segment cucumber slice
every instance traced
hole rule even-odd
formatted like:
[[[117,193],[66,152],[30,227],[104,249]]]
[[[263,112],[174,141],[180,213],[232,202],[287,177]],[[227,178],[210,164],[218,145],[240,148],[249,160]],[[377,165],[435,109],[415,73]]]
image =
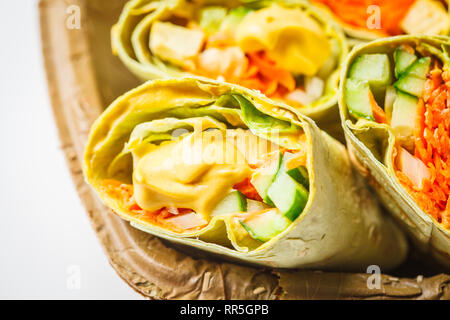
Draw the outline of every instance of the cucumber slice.
[[[405,76],[395,83],[395,86],[397,89],[414,96],[417,97],[422,97],[424,88],[425,82],[427,80],[414,77]]]
[[[415,54],[411,53],[400,47],[396,49],[394,53],[395,68],[395,72],[397,79],[417,60],[417,56]]]
[[[391,65],[389,57],[387,54],[365,54],[356,58],[350,68],[349,74],[349,78],[357,80],[363,80],[367,81],[376,100],[382,102],[384,99],[384,94],[386,87],[392,83],[392,78]]]
[[[413,139],[414,133],[415,120],[417,112],[418,102],[418,98],[402,92],[397,92],[397,96],[394,103],[391,122],[391,126],[397,139],[401,144],[409,149],[413,145],[414,141]]]
[[[258,193],[265,202],[273,206],[273,204],[270,200],[267,195],[267,191],[270,186],[275,179],[276,175],[280,168],[282,160],[282,153],[278,153],[267,162],[264,165],[254,172],[251,178],[251,184],[254,186]]]
[[[289,152],[285,152],[282,157],[282,161],[281,163],[280,170],[284,171],[295,180],[300,183],[307,189],[309,189],[309,175],[307,170],[306,167],[301,166],[293,169],[288,170],[287,168],[287,164],[291,159],[295,157],[295,154]]]
[[[408,76],[413,76],[417,77],[421,79],[426,79],[427,74],[430,67],[431,62],[431,58],[429,57],[423,57],[418,60],[411,66],[407,69],[406,74],[407,72]]]
[[[374,121],[371,105],[370,98],[370,87],[367,81],[350,79],[347,80],[345,87],[345,98],[350,114],[357,119],[360,118],[364,118],[368,120]]]
[[[309,193],[304,187],[289,176],[286,172],[283,172],[278,175],[274,182],[270,187],[268,191],[268,195],[275,205],[282,213],[285,217],[293,221],[300,215],[306,205]]]
[[[279,209],[270,209],[254,215],[244,220],[239,221],[244,228],[250,234],[252,238],[263,242],[267,242],[277,235],[283,231],[290,225],[290,221],[280,214]]]
[[[423,57],[418,60],[409,67],[400,78],[394,85],[397,89],[410,94],[419,98],[422,97],[427,74],[430,67],[431,62],[431,58],[427,57]]]
[[[287,171],[287,174],[293,178],[293,179],[302,184],[305,188],[309,190],[309,176],[308,172],[306,168],[302,166],[302,167],[295,168]]]
[[[292,221],[296,219],[300,215],[307,203],[309,194],[305,187],[296,181],[284,171],[280,170],[271,186],[269,188],[268,195],[271,200],[284,216]]]
[[[235,190],[230,193],[216,206],[210,216],[215,216],[233,213],[240,212],[247,212],[247,204],[245,196],[239,191]]]

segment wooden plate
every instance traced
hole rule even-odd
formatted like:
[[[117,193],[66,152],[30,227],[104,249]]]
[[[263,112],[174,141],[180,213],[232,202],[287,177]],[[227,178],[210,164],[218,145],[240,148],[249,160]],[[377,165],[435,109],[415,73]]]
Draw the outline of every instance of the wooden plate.
[[[421,271],[413,271],[408,267],[398,271],[399,278],[382,274],[380,287],[371,289],[367,284],[372,279],[370,274],[328,273],[317,271],[294,271],[261,269],[220,261],[197,252],[178,247],[132,228],[102,205],[84,181],[80,165],[84,146],[90,126],[106,106],[121,94],[134,87],[139,83],[111,53],[109,32],[112,25],[117,19],[126,0],[41,0],[39,6],[43,53],[53,110],[61,141],[74,182],[96,233],[112,266],[121,278],[137,291],[146,297],[161,299],[352,299],[359,298],[450,299],[450,275],[438,274],[427,277],[401,278],[405,275],[418,275]]]

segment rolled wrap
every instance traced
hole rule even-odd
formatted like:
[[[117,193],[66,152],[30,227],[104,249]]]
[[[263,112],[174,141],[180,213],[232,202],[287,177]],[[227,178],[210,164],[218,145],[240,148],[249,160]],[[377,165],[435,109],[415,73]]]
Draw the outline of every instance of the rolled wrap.
[[[368,44],[354,48],[343,67],[341,78],[341,96],[339,101],[343,127],[346,137],[347,145],[353,157],[354,162],[379,195],[383,203],[408,232],[414,241],[418,248],[434,257],[445,266],[450,267],[450,231],[420,208],[418,204],[411,195],[400,182],[396,174],[394,161],[397,154],[394,150],[401,141],[397,139],[394,131],[390,125],[366,119],[357,119],[351,116],[346,97],[345,89],[349,80],[349,70],[357,58],[365,54],[387,54],[391,62],[390,68],[394,68],[394,49],[407,46],[418,50],[419,46],[425,46],[420,51],[426,56],[430,56],[440,61],[442,57],[438,57],[433,54],[442,50],[441,46],[450,44],[450,37],[404,36],[399,36],[372,42]],[[408,122],[413,127],[415,119]],[[386,112],[386,106],[379,102]]]
[[[354,45],[386,37],[404,34],[443,35],[448,35],[450,31],[450,16],[448,13],[448,0],[403,0],[398,2],[387,0],[357,1],[356,2],[338,0],[334,1],[328,0],[310,0],[310,2],[329,12],[335,20],[343,29],[349,38],[349,44]]]
[[[325,37],[328,48],[317,49],[313,56],[319,57],[324,54],[332,54],[315,74],[309,76],[319,78],[323,85],[311,83],[311,87],[324,87],[313,101],[306,102],[297,107],[299,111],[316,121],[321,128],[335,137],[343,139],[342,129],[339,124],[339,114],[337,106],[338,78],[340,66],[349,51],[343,33],[337,24],[333,22],[328,14],[304,1],[281,0],[277,1],[191,1],[179,0],[151,1],[133,0],[126,4],[117,23],[112,29],[112,41],[113,51],[127,67],[133,73],[143,80],[150,80],[159,78],[180,77],[193,75],[186,70],[158,57],[150,48],[152,26],[159,22],[185,23],[183,19],[191,20],[198,19],[199,11],[206,6],[217,6],[229,10],[239,6],[243,6],[257,10],[268,8],[275,5],[285,9],[294,9],[310,19],[307,23],[314,25],[309,28],[320,28],[321,36],[316,36],[316,44],[320,38]],[[267,35],[268,39],[263,39],[258,30],[257,41],[266,42],[269,46],[275,43],[274,35]],[[288,37],[293,23],[299,23],[300,16],[292,19],[283,27]],[[305,64],[297,59],[298,63],[290,63],[296,66]],[[227,56],[218,64],[226,64]],[[225,81],[236,83],[233,80],[225,77]],[[216,79],[217,78],[201,74],[194,74],[198,75]],[[169,39],[173,32],[168,32]],[[291,101],[289,105],[295,105]],[[287,49],[282,52],[288,53]],[[307,51],[303,49],[299,52]],[[305,88],[303,83],[301,88]]]
[[[407,244],[403,235],[392,222],[381,213],[376,201],[362,182],[359,176],[355,175],[344,147],[325,133],[319,130],[312,120],[297,113],[293,108],[281,103],[275,103],[263,95],[241,87],[215,81],[196,78],[150,81],[120,97],[110,105],[92,127],[86,148],[83,169],[87,182],[94,188],[101,200],[117,214],[139,229],[165,239],[207,251],[223,257],[257,265],[285,268],[313,268],[355,270],[365,270],[368,265],[377,264],[384,270],[392,269],[404,260],[407,250]],[[197,230],[179,233],[141,218],[134,211],[130,211],[120,199],[107,192],[103,186],[104,181],[117,180],[125,184],[132,184],[134,168],[132,154],[123,151],[133,147],[134,136],[147,136],[141,134],[144,130],[155,135],[143,140],[154,150],[159,150],[161,141],[180,138],[170,138],[174,128],[183,128],[186,134],[183,139],[189,139],[198,129],[204,133],[222,131],[227,132],[244,131],[261,139],[267,139],[285,149],[305,152],[309,183],[309,196],[303,211],[285,230],[266,242],[246,241],[228,218],[214,217],[206,225]],[[164,161],[176,161],[183,155],[176,153]],[[226,177],[218,176],[215,181],[218,186],[226,182]],[[207,191],[197,193],[197,201],[207,196]],[[201,118],[201,126],[191,124]],[[183,122],[181,126],[173,125],[179,121]],[[162,180],[162,189],[167,181]]]

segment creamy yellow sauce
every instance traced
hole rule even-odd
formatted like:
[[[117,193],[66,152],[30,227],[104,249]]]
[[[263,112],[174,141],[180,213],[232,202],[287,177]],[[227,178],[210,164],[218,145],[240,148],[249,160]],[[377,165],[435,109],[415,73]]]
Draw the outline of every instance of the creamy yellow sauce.
[[[182,139],[166,143],[149,150],[145,155],[141,155],[135,162],[133,177],[135,200],[140,207],[150,212],[165,207],[188,208],[193,210],[209,220],[209,215],[215,207],[233,187],[236,184],[251,176],[252,172],[251,166],[256,165],[265,159],[268,154],[276,150],[277,146],[262,138],[256,136],[247,130],[237,129],[224,131],[216,130],[194,133],[186,136]]]
[[[281,67],[294,73],[310,76],[315,75],[319,69],[331,55],[331,45],[325,33],[319,23],[306,13],[300,10],[286,8],[276,5],[249,13],[240,24],[236,31],[236,35],[239,45],[244,52],[254,52],[262,50],[267,50],[268,54]]]

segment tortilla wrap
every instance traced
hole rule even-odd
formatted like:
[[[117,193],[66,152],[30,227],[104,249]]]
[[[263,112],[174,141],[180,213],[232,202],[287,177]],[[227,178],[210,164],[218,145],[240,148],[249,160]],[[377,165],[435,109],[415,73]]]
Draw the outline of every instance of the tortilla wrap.
[[[422,163],[417,160],[419,149],[407,141],[417,141],[417,132],[421,133],[418,140],[424,142],[420,136],[426,131],[422,130],[415,130],[412,136],[404,137],[404,128],[417,128],[417,117],[424,115],[419,111],[411,111],[401,117],[409,120],[405,121],[398,117],[394,120],[394,111],[390,111],[391,119],[386,121],[351,116],[348,98],[351,94],[347,90],[355,79],[351,77],[351,70],[357,59],[364,60],[364,56],[376,56],[385,55],[390,57],[390,67],[394,68],[394,56],[397,49],[411,50],[417,55],[422,57],[420,61],[432,61],[430,68],[442,67],[442,61],[445,54],[440,50],[450,44],[450,37],[408,36],[399,36],[379,40],[355,48],[350,54],[342,70],[341,96],[339,102],[342,121],[348,147],[355,164],[366,177],[378,194],[383,203],[407,231],[419,249],[430,254],[447,267],[450,267],[450,233],[444,216],[444,221],[439,221],[424,209],[413,195],[425,191],[427,187],[421,184],[431,180],[427,160]],[[399,85],[399,81],[394,78],[391,82],[390,87],[395,88],[394,92],[410,100],[428,103],[426,97],[418,98],[402,91],[403,87]],[[407,185],[401,183],[400,178],[405,171],[411,183],[423,172],[426,177],[420,176],[421,180],[414,187],[414,191],[408,192]],[[417,164],[413,172],[401,169],[398,161],[404,161],[403,155],[407,156],[407,161]],[[382,114],[388,113],[387,98],[382,102],[378,102]],[[403,132],[399,131],[397,121],[403,121]],[[431,79],[429,72],[422,83]],[[411,72],[412,68],[406,69],[405,73]],[[403,74],[398,78],[407,78]],[[437,75],[442,75],[440,70]],[[446,108],[443,104],[440,108]]]
[[[337,102],[339,68],[348,53],[346,41],[342,31],[327,13],[302,1],[281,0],[277,1],[190,1],[180,0],[152,1],[132,0],[126,4],[117,23],[111,30],[113,53],[117,55],[130,71],[143,80],[151,80],[161,78],[193,76],[202,76],[213,79],[220,79],[261,91],[273,99],[282,100],[295,107],[302,113],[316,121],[321,128],[336,137],[343,137],[339,122]],[[204,8],[215,10],[228,10],[228,17],[244,8],[253,11],[246,16],[259,13],[259,20],[265,15],[268,20],[272,15],[283,21],[280,16],[287,15],[286,21],[276,22],[272,28],[264,23],[264,27],[254,31],[261,24],[261,20],[246,23],[244,28],[239,22],[230,23],[242,26],[236,31],[231,27],[235,33],[246,39],[239,42],[239,46],[226,47],[221,53],[232,47],[230,55],[225,55],[215,63],[207,59],[214,58],[214,45],[209,51],[210,42],[205,41],[202,51],[193,58],[184,56],[172,57],[186,48],[188,44],[178,45],[183,42],[183,36],[178,40],[173,40],[171,46],[181,46],[167,58],[168,44],[179,31],[174,25],[181,25],[194,19],[194,27],[201,23],[199,16]],[[274,46],[282,41],[283,37],[293,37],[305,46],[292,52],[297,58],[288,58],[290,52],[287,47],[279,51],[278,63],[285,64],[290,61],[290,67],[297,69],[291,73],[297,83],[296,87],[288,90],[291,94],[287,95],[285,87],[279,84],[276,91],[254,83],[255,77],[246,78],[252,64],[245,62],[249,69],[239,68],[241,61],[229,63],[229,59],[243,54],[238,47],[246,47],[243,58],[248,60],[252,50],[262,50],[261,46]],[[313,70],[303,71],[309,75],[301,73],[311,58],[316,60]],[[161,41],[154,40],[159,29],[166,30]],[[208,64],[209,72],[200,71],[203,64]],[[236,76],[233,72],[240,69],[245,75]],[[217,14],[213,12],[207,12],[204,16],[211,17]],[[273,79],[262,78],[264,83],[272,83]],[[266,11],[278,7],[275,13]],[[223,71],[210,70],[216,66]],[[303,54],[308,54],[309,58],[304,60]],[[277,73],[269,71],[264,76]],[[194,34],[192,44],[198,38]],[[265,50],[269,52],[277,49],[273,48]],[[176,64],[186,64],[182,67]]]
[[[370,265],[375,264],[386,270],[394,268],[404,260],[407,250],[407,243],[403,235],[390,220],[382,214],[375,200],[359,176],[354,173],[344,146],[317,128],[313,121],[299,114],[293,108],[281,103],[275,103],[263,95],[239,86],[197,78],[182,78],[178,79],[150,81],[123,95],[110,105],[92,127],[86,148],[83,169],[87,182],[94,188],[101,200],[117,214],[141,230],[174,242],[204,250],[226,258],[258,265],[283,268],[311,268],[357,270],[364,270]],[[195,135],[197,130],[204,134],[216,132],[232,133],[238,131],[268,141],[293,152],[303,152],[309,183],[309,196],[302,212],[282,231],[264,242],[255,241],[236,227],[229,215],[206,217],[208,223],[202,227],[184,232],[176,232],[146,219],[125,205],[121,198],[111,194],[104,187],[104,181],[116,180],[126,185],[137,181],[142,162],[136,161],[136,153],[130,152],[139,143],[150,150],[148,154],[188,139]],[[204,190],[196,194],[195,201],[200,201],[209,195],[210,190]],[[165,158],[164,163],[183,158],[182,153],[176,153]],[[228,177],[218,176],[210,188],[227,182]],[[161,180],[160,190],[170,183],[169,174]],[[173,132],[175,128],[185,130],[185,135],[174,137]],[[149,171],[163,164],[154,161]],[[210,200],[219,201],[223,194]],[[184,176],[187,170],[181,170],[179,175]],[[159,172],[153,172],[153,178],[158,177]],[[176,191],[169,189],[165,195]]]
[[[348,37],[349,44],[352,46],[364,42],[376,40],[381,38],[403,34],[440,35],[449,35],[450,29],[450,17],[447,12],[449,11],[448,0],[405,0],[406,9],[398,6],[402,4],[392,1],[376,1],[361,3],[348,3],[356,7],[346,7],[344,3],[336,10],[342,10],[342,13],[348,15],[349,20],[351,16],[355,20],[355,12],[360,8],[361,14],[359,21],[364,23],[364,27],[358,26],[345,21],[337,12],[333,12],[333,8],[330,4],[337,7],[340,1],[318,0],[310,0],[310,2],[328,12],[333,18],[342,28]],[[397,21],[398,25],[392,33],[387,33],[383,28],[386,23],[384,15],[391,15],[392,13],[397,14],[389,20]],[[390,2],[393,6],[384,8],[383,5]],[[377,20],[380,24],[377,28]]]

